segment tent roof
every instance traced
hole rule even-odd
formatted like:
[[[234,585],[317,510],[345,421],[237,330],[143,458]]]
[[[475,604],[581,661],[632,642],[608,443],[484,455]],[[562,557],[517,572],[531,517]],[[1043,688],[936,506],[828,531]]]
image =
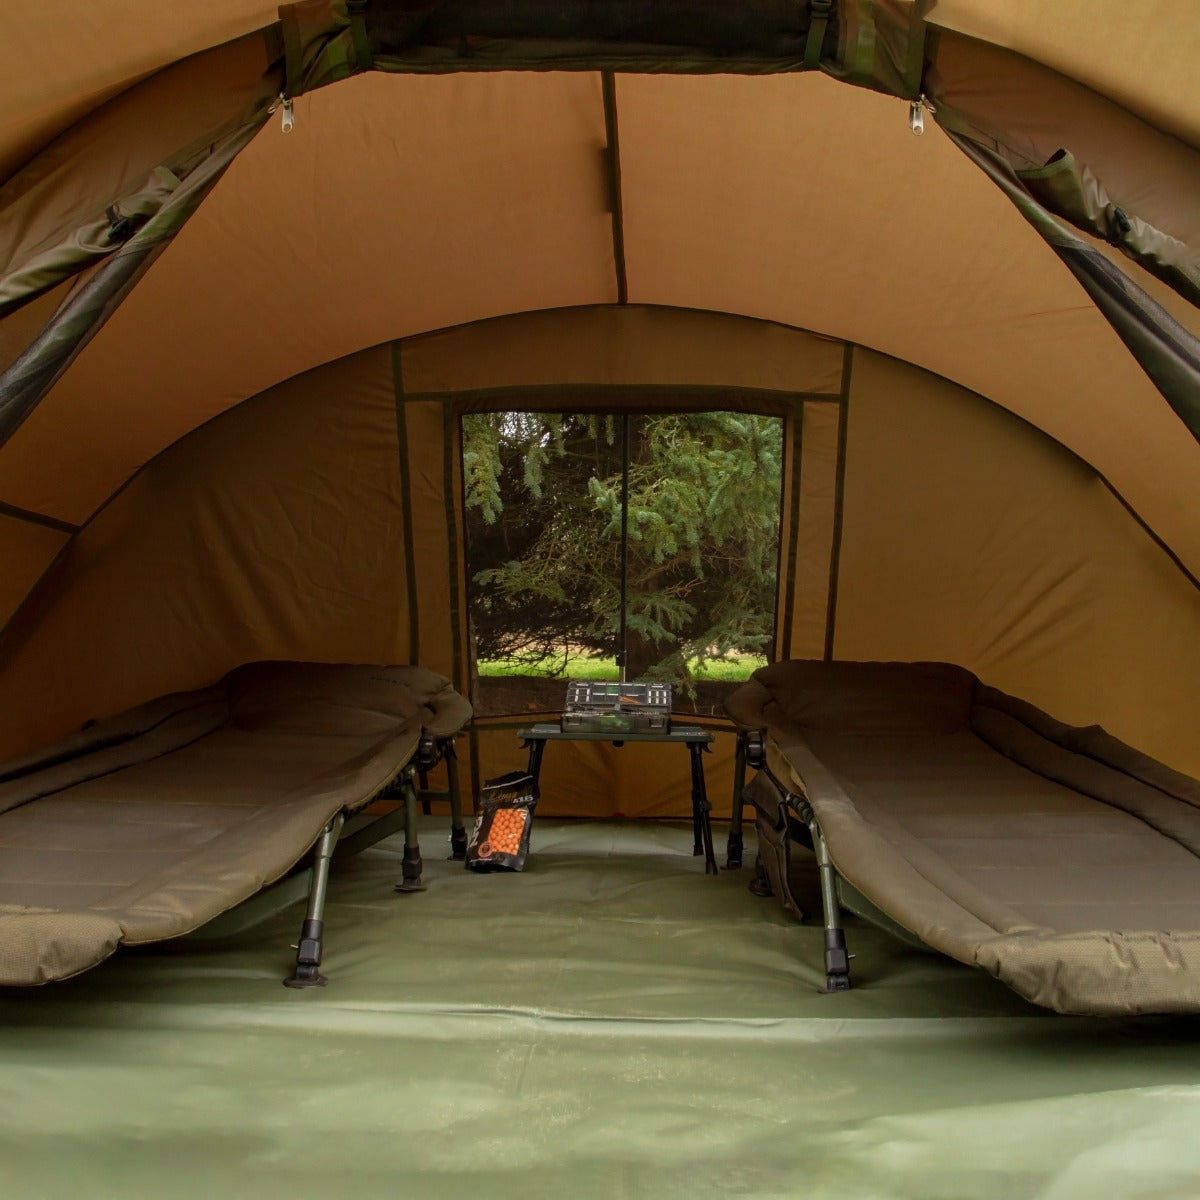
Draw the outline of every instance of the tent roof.
[[[1200,570],[1200,449],[1083,289],[1008,200],[936,126],[914,139],[903,101],[810,72],[769,76],[621,74],[612,86],[609,112],[598,72],[517,72],[422,75],[370,73],[298,98],[296,130],[284,137],[270,120],[232,165],[204,204],[0,452],[0,502],[64,522],[81,525],[139,467],[197,423],[300,371],[382,341],[510,312],[620,301],[739,313],[858,342],[921,366],[991,398],[1045,430],[1097,469],[1194,575]],[[1200,330],[1200,311],[1124,258],[1124,266],[1191,328]],[[605,171],[606,119],[619,157],[620,246]],[[212,13],[197,38],[229,31]],[[1119,75],[1112,55],[1096,61]],[[962,5],[963,22],[980,6]]]
[[[6,79],[6,102],[0,117],[0,175],[5,173],[86,112],[151,73],[179,59],[264,27],[275,21],[278,5],[257,0],[208,0],[204,5],[166,6],[153,0],[112,0],[89,4],[74,0],[49,0],[21,9],[21,24],[7,29],[0,46],[0,78]],[[1107,0],[1059,0],[1053,5],[1015,5],[998,0],[936,0],[925,15],[930,24],[1006,47],[1078,80],[1190,143],[1200,146],[1200,92],[1192,86],[1196,59],[1196,17],[1193,0],[1161,0],[1136,6]]]

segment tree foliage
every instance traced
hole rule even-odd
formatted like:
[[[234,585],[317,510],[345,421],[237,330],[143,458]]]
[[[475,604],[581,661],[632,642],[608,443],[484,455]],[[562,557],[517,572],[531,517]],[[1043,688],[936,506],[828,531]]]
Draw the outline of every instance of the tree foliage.
[[[630,421],[626,619],[629,675],[688,681],[688,664],[737,652],[761,653],[769,647],[775,607],[781,460],[781,421],[752,414],[710,412],[633,417]],[[494,413],[464,419],[464,463],[474,631],[479,658],[516,658],[538,673],[551,672],[572,652],[617,654],[620,625],[622,470],[622,418],[597,415]]]

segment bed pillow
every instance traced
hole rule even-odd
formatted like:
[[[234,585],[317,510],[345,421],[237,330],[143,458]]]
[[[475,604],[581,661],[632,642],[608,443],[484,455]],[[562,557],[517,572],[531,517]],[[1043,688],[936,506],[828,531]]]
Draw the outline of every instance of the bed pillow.
[[[249,664],[229,674],[230,716],[235,727],[248,731],[290,734],[378,737],[414,724],[418,729],[432,713],[426,701],[446,683],[442,678],[420,668],[272,662]]]
[[[770,693],[772,702],[789,721],[803,729],[853,734],[946,734],[958,731],[967,725],[976,679],[972,673],[952,664],[923,662],[901,663],[789,660],[760,669],[752,676]],[[769,710],[763,716],[770,722]]]

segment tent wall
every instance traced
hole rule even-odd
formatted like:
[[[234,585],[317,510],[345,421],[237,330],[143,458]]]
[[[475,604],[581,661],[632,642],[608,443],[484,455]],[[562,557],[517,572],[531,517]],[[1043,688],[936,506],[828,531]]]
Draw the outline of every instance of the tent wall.
[[[151,463],[72,542],[57,566],[5,633],[2,645],[3,758],[160,693],[206,685],[240,662],[272,657],[334,661],[411,661],[402,486],[390,349],[385,346],[311,372],[205,425]],[[434,670],[448,667],[445,654],[425,660]],[[417,495],[413,503],[424,512],[430,501]]]
[[[1200,709],[1200,591],[1085,464],[1003,411],[929,376],[856,348],[850,396],[835,651],[842,658],[942,659],[966,665],[991,685],[1026,697],[1066,722],[1103,725],[1113,734],[1195,776],[1200,770],[1195,716]]]
[[[529,314],[386,344],[319,367],[231,409],[160,454],[75,537],[0,639],[0,705],[7,714],[0,756],[14,754],[158,693],[205,684],[240,662],[262,657],[422,663],[469,687],[457,418],[480,407],[737,408],[779,413],[787,423],[778,655],[950,659],[1072,721],[1094,722],[1185,771],[1200,771],[1192,717],[1200,708],[1200,590],[1089,467],[1027,424],[956,385],[886,356],[778,325],[708,313],[605,306]],[[630,755],[597,769],[582,749],[547,770],[581,773],[557,811],[610,812],[636,792],[646,812],[667,812],[685,800],[682,765],[654,781]],[[68,536],[61,530],[5,517],[0,536],[32,582]],[[482,776],[520,763],[509,729],[478,734],[474,763]]]

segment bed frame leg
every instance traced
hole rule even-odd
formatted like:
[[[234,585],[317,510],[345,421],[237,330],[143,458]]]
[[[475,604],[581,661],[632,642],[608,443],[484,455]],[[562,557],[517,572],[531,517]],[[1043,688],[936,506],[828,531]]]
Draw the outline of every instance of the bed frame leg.
[[[328,980],[319,971],[323,950],[323,913],[333,851],[344,822],[344,813],[339,813],[326,826],[315,846],[314,855],[313,879],[305,918],[303,922],[299,941],[294,947],[297,953],[294,975],[282,981],[285,986],[295,988],[325,986]]]
[[[405,810],[405,838],[402,862],[402,878],[400,883],[396,885],[394,890],[402,893],[419,892],[425,890],[422,880],[423,861],[420,852],[417,829],[417,813],[418,797],[412,774],[410,770],[404,778],[403,791]]]
[[[826,974],[826,993],[849,990],[851,986],[849,964],[850,958],[840,920],[840,909],[836,889],[836,871],[832,863],[820,826],[810,806],[803,802],[799,813],[809,829],[818,865],[824,918],[824,959]]]
[[[465,861],[468,841],[463,819],[457,757],[453,738],[444,739],[442,750],[446,765],[451,817],[451,860]]]

